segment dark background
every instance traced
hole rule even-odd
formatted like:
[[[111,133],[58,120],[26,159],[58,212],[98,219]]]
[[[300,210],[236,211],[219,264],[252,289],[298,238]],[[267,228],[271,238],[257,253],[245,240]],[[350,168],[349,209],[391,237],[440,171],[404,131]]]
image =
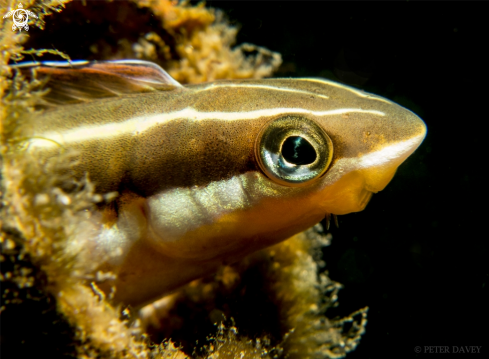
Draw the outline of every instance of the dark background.
[[[241,25],[237,43],[248,42],[267,47],[282,54],[284,62],[277,76],[292,77],[324,77],[350,84],[393,100],[417,113],[427,123],[428,135],[423,144],[399,169],[395,178],[384,191],[376,194],[363,212],[340,217],[340,229],[333,229],[333,244],[324,251],[330,277],[345,285],[339,296],[340,305],[330,315],[345,315],[364,306],[370,306],[366,333],[357,349],[347,358],[405,357],[426,356],[414,352],[414,347],[478,345],[486,356],[489,351],[488,278],[489,280],[486,183],[489,61],[487,54],[489,39],[487,13],[475,5],[424,3],[373,4],[314,2],[229,2],[207,1],[207,5],[223,9],[233,24]]]
[[[489,60],[486,53],[489,41],[487,10],[474,4],[402,3],[398,4],[306,2],[228,2],[207,1],[208,6],[223,9],[233,25],[241,27],[237,43],[249,42],[281,53],[284,61],[276,76],[287,77],[324,77],[343,82],[389,98],[417,113],[428,125],[428,135],[421,147],[400,167],[396,176],[385,190],[374,196],[364,212],[340,217],[340,229],[332,229],[333,243],[324,253],[330,277],[344,285],[339,297],[340,306],[329,313],[328,317],[343,316],[365,306],[370,307],[367,330],[358,347],[348,358],[421,357],[428,354],[415,354],[415,346],[482,346],[482,353],[489,352],[488,280],[489,276],[488,254],[486,177],[488,104]],[[39,32],[30,31],[30,45],[37,47],[59,48],[77,59],[85,54],[75,52],[91,42],[91,36],[101,36],[99,32],[88,33],[77,29],[77,21],[86,22],[85,10],[79,6],[75,10],[68,8],[56,19],[71,23],[58,25],[64,30],[44,39],[69,37],[72,49],[38,41]],[[144,28],[126,23],[118,28],[128,32],[137,27],[143,35],[159,22],[148,15]],[[140,22],[147,12],[138,9]],[[123,36],[138,38],[138,32]],[[53,31],[47,23],[46,31]]]

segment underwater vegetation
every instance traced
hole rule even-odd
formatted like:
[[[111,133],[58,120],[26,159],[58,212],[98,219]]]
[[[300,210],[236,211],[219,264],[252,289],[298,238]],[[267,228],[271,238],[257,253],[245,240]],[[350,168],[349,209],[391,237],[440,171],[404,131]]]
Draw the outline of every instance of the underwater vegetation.
[[[91,220],[99,205],[113,201],[115,193],[98,193],[88,177],[74,179],[71,171],[76,156],[68,151],[60,156],[40,161],[21,152],[13,151],[20,133],[36,119],[36,110],[46,93],[43,79],[25,77],[6,64],[52,54],[55,59],[78,58],[105,60],[136,58],[160,63],[178,82],[192,84],[220,79],[257,79],[272,75],[281,62],[280,54],[249,44],[233,47],[237,30],[228,24],[218,10],[166,1],[136,1],[121,3],[105,3],[31,2],[23,5],[41,16],[32,20],[31,28],[43,28],[47,20],[68,30],[70,26],[86,26],[85,44],[72,45],[68,36],[63,52],[49,47],[49,38],[53,33],[33,32],[30,39],[26,34],[7,31],[9,24],[4,22],[0,42],[4,50],[2,56],[2,285],[3,295],[2,320],[24,314],[26,323],[41,321],[42,332],[56,344],[51,347],[29,337],[29,333],[2,330],[2,343],[17,343],[13,350],[52,350],[61,356],[130,358],[189,357],[320,357],[339,358],[355,348],[365,330],[367,309],[362,309],[345,318],[328,319],[327,310],[337,304],[337,294],[341,285],[329,279],[320,256],[321,248],[329,244],[331,238],[319,225],[282,243],[255,253],[236,263],[222,266],[217,273],[190,283],[179,290],[140,309],[113,303],[113,293],[101,290],[96,283],[113,277],[114,273],[99,271],[86,242],[92,234]],[[69,192],[59,187],[59,182],[73,184]],[[34,42],[37,49],[24,50]]]

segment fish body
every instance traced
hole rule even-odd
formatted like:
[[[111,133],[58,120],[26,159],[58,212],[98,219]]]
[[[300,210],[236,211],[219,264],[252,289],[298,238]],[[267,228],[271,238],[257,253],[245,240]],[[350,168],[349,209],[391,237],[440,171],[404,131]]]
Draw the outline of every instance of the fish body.
[[[235,262],[248,254],[279,242],[319,222],[328,214],[344,214],[363,210],[372,194],[383,189],[393,177],[398,166],[420,145],[426,134],[426,125],[415,114],[389,100],[324,79],[288,79],[232,80],[195,85],[181,86],[155,65],[140,61],[90,64],[86,63],[64,69],[54,65],[36,67],[51,77],[52,93],[46,98],[54,102],[21,135],[23,148],[36,156],[52,157],[68,149],[78,151],[78,162],[74,168],[76,176],[81,178],[87,173],[100,193],[116,191],[120,194],[114,204],[103,209],[102,228],[92,241],[93,250],[107,255],[100,267],[118,274],[115,282],[101,285],[116,287],[115,300],[134,305],[145,303],[194,279],[215,271],[222,264]]]

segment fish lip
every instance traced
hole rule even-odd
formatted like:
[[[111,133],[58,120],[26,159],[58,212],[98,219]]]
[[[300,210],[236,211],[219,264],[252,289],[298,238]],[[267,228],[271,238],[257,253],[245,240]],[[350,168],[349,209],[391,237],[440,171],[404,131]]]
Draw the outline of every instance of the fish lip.
[[[371,154],[364,157],[362,162],[365,168],[381,166],[394,165],[397,167],[405,161],[419,146],[425,138],[425,133],[412,137],[406,140],[395,143],[381,150],[374,152]]]
[[[407,140],[389,146],[385,151],[386,152],[383,161],[379,161],[377,165],[366,166],[364,170],[369,171],[375,170],[379,172],[385,172],[385,176],[391,178],[387,180],[384,180],[379,184],[367,181],[365,184],[365,189],[371,192],[376,193],[383,190],[391,180],[400,165],[405,162],[408,157],[410,157],[421,144],[426,136],[427,133],[426,126],[423,121],[423,130],[418,135],[414,136]],[[393,170],[389,170],[389,168],[393,168]]]
[[[362,199],[359,201],[359,205],[362,209],[360,211],[364,210],[367,205],[370,201],[372,197],[374,192],[371,191],[365,188],[365,193]]]

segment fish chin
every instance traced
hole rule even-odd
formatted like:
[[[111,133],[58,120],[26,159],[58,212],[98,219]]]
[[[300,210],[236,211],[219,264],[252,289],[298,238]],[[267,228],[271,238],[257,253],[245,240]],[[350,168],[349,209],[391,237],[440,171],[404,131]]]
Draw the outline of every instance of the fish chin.
[[[316,198],[316,203],[319,203],[323,213],[329,213],[338,215],[342,215],[354,212],[358,212],[363,210],[371,198],[372,192],[367,189],[364,175],[359,171],[353,171],[343,175],[336,181],[332,183],[327,183],[327,178],[325,178],[325,182],[322,189],[317,191]]]

